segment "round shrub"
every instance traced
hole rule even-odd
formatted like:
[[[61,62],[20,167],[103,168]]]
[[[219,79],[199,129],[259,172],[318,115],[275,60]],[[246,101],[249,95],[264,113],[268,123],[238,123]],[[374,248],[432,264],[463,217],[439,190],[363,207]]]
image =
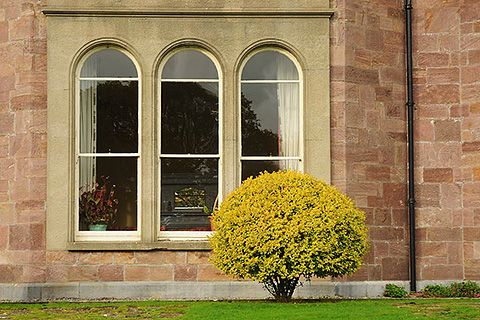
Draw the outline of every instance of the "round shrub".
[[[209,239],[214,251],[210,262],[225,273],[239,278],[256,280],[264,284],[265,288],[279,301],[289,301],[302,275],[308,280],[313,276],[322,277],[332,276],[336,277],[352,273],[358,269],[367,250],[365,218],[364,213],[355,207],[353,201],[328,184],[309,175],[290,171],[262,173],[256,178],[249,178],[223,201],[219,210],[213,213],[212,224],[216,231]]]

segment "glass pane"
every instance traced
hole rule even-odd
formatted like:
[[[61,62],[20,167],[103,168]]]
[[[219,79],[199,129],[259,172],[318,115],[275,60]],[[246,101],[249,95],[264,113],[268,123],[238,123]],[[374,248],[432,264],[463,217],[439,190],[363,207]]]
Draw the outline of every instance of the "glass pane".
[[[80,196],[79,204],[80,208],[79,220],[80,231],[85,231],[89,230],[89,225],[94,224],[95,220],[104,220],[108,215],[108,210],[118,210],[113,216],[113,220],[107,222],[107,231],[133,231],[137,230],[137,158],[105,158],[83,157],[79,159],[79,174]],[[105,185],[106,178],[106,192],[103,198],[105,200],[94,204],[92,197],[95,196],[98,200],[101,195],[101,187]],[[95,183],[100,184],[94,191]],[[109,196],[113,186],[113,196]],[[87,218],[87,212],[90,213],[90,219]]]
[[[264,83],[245,84],[242,84],[242,99],[241,103],[242,117],[242,156],[298,156],[299,152],[299,140],[300,128],[299,113],[300,109],[299,102],[299,87],[298,83]]]
[[[187,153],[196,154],[218,154],[218,123],[219,119],[218,108],[218,83],[184,82],[162,82],[161,147],[161,152],[165,154],[183,154]]]
[[[210,58],[202,52],[195,50],[183,50],[178,52],[171,57],[169,59],[165,65],[162,72],[162,79],[218,79],[218,73],[214,64]]]
[[[258,160],[260,161],[254,160],[246,160],[242,162],[242,181],[252,176],[256,177],[260,173],[265,171],[272,172],[280,170],[286,170],[290,169],[293,170],[298,171],[299,167],[299,160]]]
[[[80,81],[80,153],[104,153],[115,152],[134,153],[138,152],[138,81]]]
[[[204,211],[203,206],[206,206],[211,213],[218,193],[218,159],[181,159],[165,158],[161,160],[161,229],[163,231],[210,231],[210,223],[207,215]],[[178,197],[183,197],[182,202]]]
[[[138,77],[135,65],[127,55],[118,50],[112,49],[102,49],[89,56],[82,67],[80,77],[123,77],[127,78],[132,77]]]
[[[244,68],[242,74],[242,80],[299,80],[298,70],[293,62],[285,55],[276,51],[269,50],[265,51],[262,51],[256,54],[249,59]]]

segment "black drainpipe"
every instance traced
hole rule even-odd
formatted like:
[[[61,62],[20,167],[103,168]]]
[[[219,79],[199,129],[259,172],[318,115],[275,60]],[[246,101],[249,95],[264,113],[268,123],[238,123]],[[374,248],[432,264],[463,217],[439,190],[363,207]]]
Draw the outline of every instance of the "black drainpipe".
[[[410,290],[416,292],[416,259],[415,236],[415,207],[414,178],[414,150],[413,125],[414,119],[413,115],[414,111],[413,90],[412,59],[412,17],[411,12],[413,8],[410,0],[406,0],[405,4],[406,20],[406,52],[407,74],[407,95],[408,99],[406,105],[408,109],[408,178],[409,196],[408,200],[409,208],[409,219],[410,241]]]

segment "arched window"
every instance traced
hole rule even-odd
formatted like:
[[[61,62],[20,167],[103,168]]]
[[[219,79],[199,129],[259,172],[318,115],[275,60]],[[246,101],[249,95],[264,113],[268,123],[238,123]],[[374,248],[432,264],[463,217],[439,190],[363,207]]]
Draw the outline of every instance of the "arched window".
[[[165,235],[170,231],[176,231],[180,237],[179,231],[210,231],[210,224],[203,207],[212,210],[219,191],[220,125],[220,79],[218,69],[210,57],[204,52],[193,49],[185,49],[175,52],[168,58],[161,71],[160,155],[161,189],[161,230]]]
[[[100,48],[91,52],[81,64],[78,75],[77,118],[77,153],[77,176],[79,195],[79,203],[76,238],[89,237],[108,237],[116,234],[116,231],[121,231],[122,237],[129,233],[133,236],[139,234],[139,208],[138,203],[139,163],[139,76],[136,66],[126,53],[116,48]],[[106,224],[106,232],[91,232],[96,224]],[[101,199],[97,205],[93,205],[94,199]],[[112,212],[116,212],[111,220],[107,219]]]
[[[272,49],[268,49],[257,52],[248,58],[242,70],[241,77],[241,173],[242,181],[251,176],[257,176],[260,172],[292,169],[293,170],[301,170],[302,139],[301,116],[301,82],[298,68],[292,60],[285,53]]]

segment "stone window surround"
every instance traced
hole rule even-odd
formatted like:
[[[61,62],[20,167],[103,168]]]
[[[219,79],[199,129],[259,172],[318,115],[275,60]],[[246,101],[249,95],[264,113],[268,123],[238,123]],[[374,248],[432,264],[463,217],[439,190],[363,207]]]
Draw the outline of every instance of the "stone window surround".
[[[142,14],[132,17],[126,13],[116,12],[118,16],[112,17],[110,12],[85,12],[79,15],[79,11],[58,10],[47,8],[49,40],[48,99],[48,159],[47,186],[47,249],[52,250],[148,250],[156,249],[175,250],[210,250],[205,240],[187,241],[176,241],[160,239],[157,234],[158,220],[155,213],[159,195],[159,191],[153,178],[157,169],[154,159],[158,149],[155,137],[155,116],[158,105],[156,90],[158,69],[166,56],[173,50],[182,46],[193,46],[207,51],[217,58],[224,80],[223,97],[226,138],[234,146],[238,143],[236,135],[238,128],[235,109],[239,103],[235,101],[239,85],[239,72],[244,59],[254,51],[264,47],[280,48],[295,57],[302,69],[305,88],[303,93],[304,109],[304,142],[305,154],[304,171],[329,182],[330,177],[329,78],[329,48],[328,23],[329,11],[296,11],[289,16],[287,12],[270,11],[238,14],[234,12],[216,11],[206,11],[201,15],[180,20],[184,30],[167,40],[142,34],[141,39],[133,39],[132,32],[121,28],[122,19],[128,19],[129,26],[141,31],[146,23],[165,28],[169,15],[158,11],[154,19],[142,19]],[[74,90],[74,79],[72,70],[76,70],[78,62],[91,49],[106,44],[121,47],[132,55],[138,63],[143,81],[142,103],[146,125],[142,129],[142,179],[142,240],[133,242],[75,242],[73,230],[73,211],[77,201],[74,197],[74,157],[71,151],[74,144]],[[244,22],[248,39],[239,39],[228,44],[215,34],[219,29],[215,28],[210,32],[200,32],[198,36],[190,30],[205,22],[230,27],[222,33],[238,32],[239,24],[228,24],[230,20]],[[237,167],[238,156],[234,147],[224,152],[224,183],[221,187],[223,194],[228,194],[239,182],[239,171],[230,169]],[[318,38],[298,37],[296,28],[286,31],[274,31],[284,29],[279,25],[287,23],[305,30],[310,30],[313,24],[319,29]],[[92,20],[108,24],[107,30],[90,32],[87,27]],[[66,34],[77,40],[71,42],[65,39]],[[236,50],[235,54],[230,53],[232,45]],[[69,21],[64,20],[65,15],[71,17]],[[79,36],[72,37],[72,32]]]

